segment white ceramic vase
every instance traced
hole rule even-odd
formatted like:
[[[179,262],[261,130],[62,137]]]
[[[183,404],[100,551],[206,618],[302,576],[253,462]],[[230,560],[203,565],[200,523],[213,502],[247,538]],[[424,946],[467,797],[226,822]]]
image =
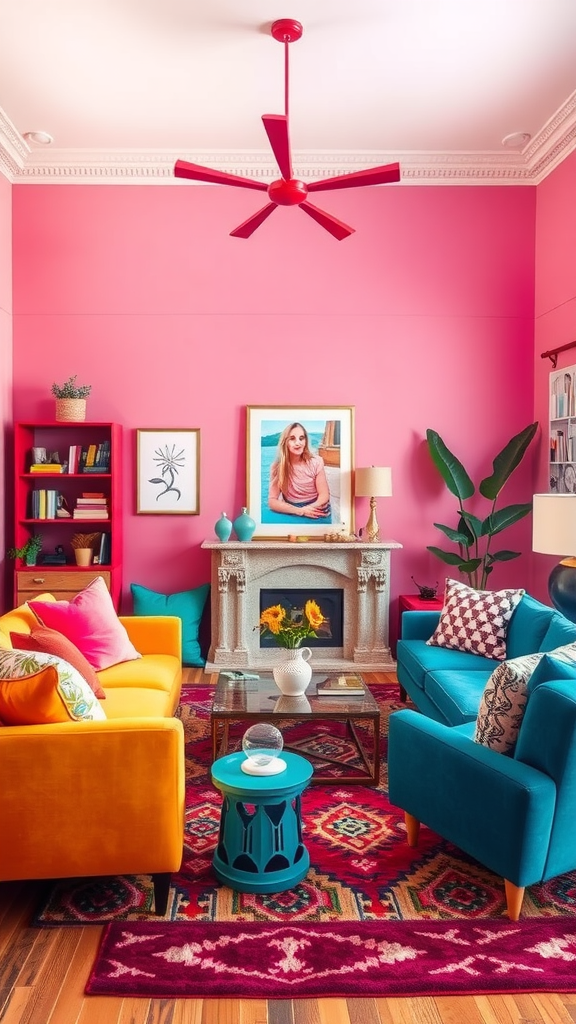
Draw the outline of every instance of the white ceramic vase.
[[[275,682],[282,694],[289,696],[301,696],[306,690],[310,682],[312,674],[312,669],[309,663],[313,651],[307,647],[292,649],[286,649],[282,652],[283,656],[281,661],[273,667],[273,675]]]

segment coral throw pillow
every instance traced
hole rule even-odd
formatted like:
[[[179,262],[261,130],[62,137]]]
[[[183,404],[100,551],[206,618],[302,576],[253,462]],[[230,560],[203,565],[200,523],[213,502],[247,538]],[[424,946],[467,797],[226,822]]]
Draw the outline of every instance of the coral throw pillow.
[[[106,716],[98,700],[88,684],[70,664],[53,656],[42,653],[3,649],[0,653],[0,720],[6,725],[41,725],[61,722],[91,720],[105,720]]]
[[[478,591],[458,581],[447,579],[443,608],[434,635],[426,642],[431,645],[472,653],[491,659],[504,660],[506,656],[506,640],[509,623],[513,612],[525,593],[524,589],[493,591]]]
[[[95,670],[100,671],[122,662],[133,660],[142,657],[132,644],[125,628],[117,617],[110,594],[103,579],[100,575],[70,601],[59,601],[47,603],[39,601],[30,601],[29,605],[40,623],[65,635],[81,652]]]
[[[23,634],[11,632],[10,637],[13,649],[50,654],[67,662],[75,668],[86,681],[96,696],[100,699],[104,699],[106,695],[98,679],[96,672],[82,653],[68,638],[58,631],[43,626],[39,626],[28,633]]]

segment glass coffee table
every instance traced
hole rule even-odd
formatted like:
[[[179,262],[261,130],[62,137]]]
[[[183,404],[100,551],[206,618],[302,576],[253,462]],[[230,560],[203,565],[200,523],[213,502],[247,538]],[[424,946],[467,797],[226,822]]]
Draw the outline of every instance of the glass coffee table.
[[[266,721],[283,731],[285,748],[306,756],[315,764],[313,783],[378,785],[380,769],[380,707],[365,683],[365,694],[333,697],[317,696],[316,685],[326,678],[326,673],[314,673],[306,693],[301,697],[288,697],[281,694],[270,673],[261,673],[252,679],[247,669],[245,675],[221,672],[215,689],[211,711],[212,757],[214,761],[229,752],[232,726],[246,723],[242,733],[253,723]],[[330,722],[342,724],[347,749],[354,751],[354,764],[339,754],[338,743],[330,744]],[[289,722],[306,726],[296,746],[286,738],[283,728]],[[306,749],[307,742],[311,743],[310,754]],[[238,735],[234,741],[238,747]]]

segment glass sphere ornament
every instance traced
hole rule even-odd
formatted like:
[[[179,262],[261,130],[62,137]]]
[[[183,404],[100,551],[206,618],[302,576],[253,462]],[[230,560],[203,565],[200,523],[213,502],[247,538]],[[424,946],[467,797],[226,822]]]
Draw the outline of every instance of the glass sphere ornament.
[[[275,727],[267,723],[258,723],[248,728],[242,739],[242,747],[247,759],[241,763],[241,767],[244,772],[251,775],[275,775],[285,770],[287,766],[286,762],[278,756],[283,748],[283,738],[281,732]]]

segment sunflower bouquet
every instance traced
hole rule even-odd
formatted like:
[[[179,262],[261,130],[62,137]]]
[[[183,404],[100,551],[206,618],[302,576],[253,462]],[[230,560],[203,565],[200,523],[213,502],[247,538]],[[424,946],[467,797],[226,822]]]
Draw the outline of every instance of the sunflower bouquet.
[[[271,638],[281,647],[292,649],[298,648],[302,640],[318,637],[316,631],[325,620],[318,604],[313,600],[307,600],[303,609],[293,609],[289,612],[280,605],[270,606],[261,613],[259,626],[262,637]]]

